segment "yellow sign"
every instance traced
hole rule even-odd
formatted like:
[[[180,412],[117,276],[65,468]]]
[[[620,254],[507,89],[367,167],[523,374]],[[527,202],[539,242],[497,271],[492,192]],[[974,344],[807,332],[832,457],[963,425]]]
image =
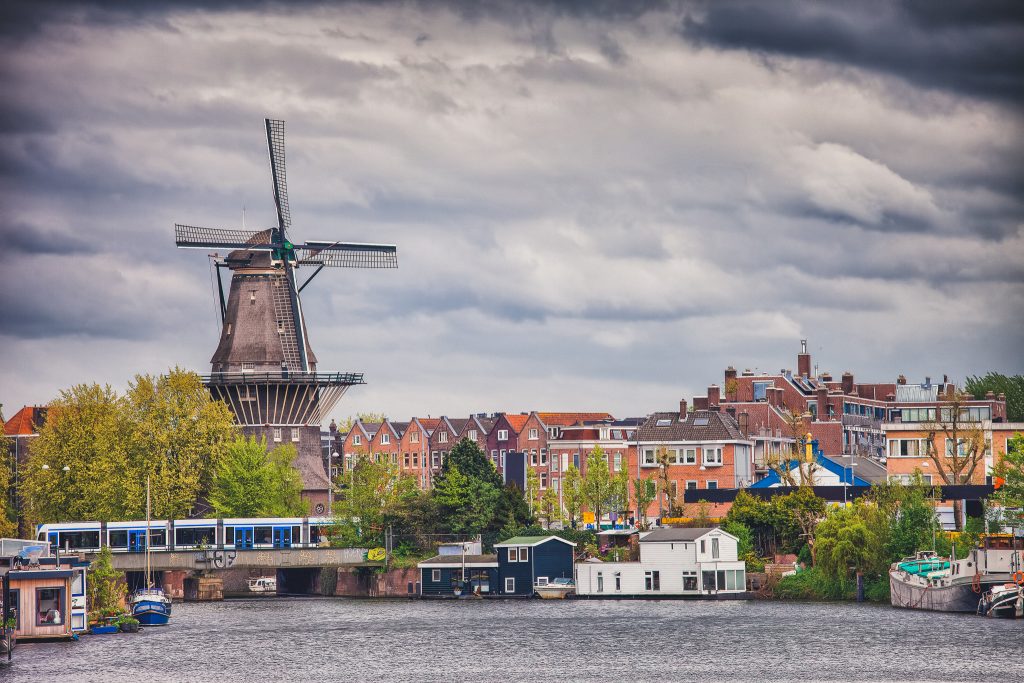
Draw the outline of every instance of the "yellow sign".
[[[384,548],[378,547],[379,548],[374,548],[367,551],[367,561],[383,561],[386,556],[386,552]]]
[[[582,512],[582,520],[584,524],[591,524],[595,522],[595,516],[593,512]]]

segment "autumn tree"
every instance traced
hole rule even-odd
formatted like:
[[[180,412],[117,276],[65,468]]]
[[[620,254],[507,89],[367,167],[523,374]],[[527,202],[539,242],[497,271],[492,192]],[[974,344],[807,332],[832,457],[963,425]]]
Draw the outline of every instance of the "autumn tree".
[[[1000,457],[993,474],[999,481],[999,487],[996,492],[995,499],[1003,508],[1003,519],[1006,524],[1016,529],[1024,528],[1024,434],[1017,432],[1007,443],[1007,450]]]
[[[673,510],[676,506],[675,498],[672,491],[669,473],[669,468],[672,463],[672,458],[668,449],[663,446],[656,451],[656,461],[658,465],[658,492],[659,512],[664,516],[671,515]]]
[[[301,499],[302,484],[301,475],[291,466],[297,454],[293,444],[285,444],[268,452],[265,439],[238,438],[228,444],[214,474],[209,499],[210,504],[219,517],[296,517],[308,514],[308,505]]]
[[[969,485],[979,465],[984,466],[987,449],[984,433],[979,422],[970,420],[966,405],[970,398],[969,394],[954,390],[946,391],[936,411],[936,421],[923,427],[928,433],[926,444],[927,456],[932,460],[944,485]],[[954,502],[955,529],[962,530],[962,502],[957,498]]]
[[[3,496],[2,510],[0,510],[0,537],[11,537],[16,536],[18,527],[16,510],[11,496],[16,493],[12,490],[12,465],[14,454],[12,439],[7,438],[0,428],[0,491]],[[1,409],[0,411],[0,427],[5,423]]]
[[[786,408],[783,412],[786,433],[792,440],[789,452],[771,453],[766,454],[766,466],[779,476],[780,483],[785,486],[814,485],[819,466],[814,453],[809,451],[810,435],[807,431],[809,414],[792,411]]]
[[[651,503],[653,503],[657,494],[657,486],[654,479],[646,478],[638,478],[633,481],[634,497],[636,503],[637,519],[637,524],[640,529],[645,529],[648,527],[647,516],[647,512]]]

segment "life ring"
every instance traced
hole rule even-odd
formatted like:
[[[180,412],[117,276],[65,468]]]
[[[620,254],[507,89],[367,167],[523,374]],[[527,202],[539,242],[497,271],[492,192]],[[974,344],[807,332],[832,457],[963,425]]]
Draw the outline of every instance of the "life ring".
[[[981,577],[979,573],[976,573],[972,580],[972,588],[973,592],[977,593],[981,593]]]
[[[1014,582],[1018,585],[1024,585],[1024,571],[1015,571],[1011,576]]]

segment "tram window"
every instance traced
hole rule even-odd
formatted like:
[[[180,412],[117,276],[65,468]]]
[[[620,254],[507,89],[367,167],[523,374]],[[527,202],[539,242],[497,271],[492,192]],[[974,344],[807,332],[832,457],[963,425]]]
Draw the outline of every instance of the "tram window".
[[[127,530],[121,529],[116,530],[111,530],[109,533],[109,546],[116,548],[127,548],[128,544],[128,534]]]
[[[272,527],[268,526],[258,526],[254,528],[254,535],[253,542],[256,544],[272,544]]]
[[[150,528],[150,545],[154,547],[167,546],[167,534],[166,529],[160,528]]]
[[[175,529],[175,541],[176,545],[185,546],[208,546],[213,545],[213,541],[215,534],[215,527],[187,527],[183,528],[179,527]]]
[[[235,526],[224,526],[224,545],[234,545]]]
[[[301,526],[293,526],[291,532],[292,536],[291,540],[294,545],[300,543],[301,535]]]

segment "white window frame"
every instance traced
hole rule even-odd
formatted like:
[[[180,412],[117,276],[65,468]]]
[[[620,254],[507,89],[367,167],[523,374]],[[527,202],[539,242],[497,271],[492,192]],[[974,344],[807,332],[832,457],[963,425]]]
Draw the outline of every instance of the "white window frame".
[[[699,483],[697,480],[686,480],[686,490],[697,490]]]
[[[419,431],[415,431],[410,434],[410,442],[413,443],[419,443]]]
[[[519,547],[518,550],[519,562],[529,562],[529,548],[524,546],[525,547]]]
[[[538,434],[538,430],[535,428],[531,428],[529,432],[529,440],[538,440],[539,436]]]
[[[353,445],[361,445],[361,436],[357,434],[353,435]]]
[[[507,550],[507,562],[512,563],[518,562],[517,551],[517,547],[509,547]]]
[[[713,490],[718,490],[718,484],[717,480],[706,480],[706,489]]]
[[[535,583],[538,586],[547,586],[549,582],[548,577],[544,576],[537,576]]]
[[[431,569],[431,580],[436,583],[441,581],[441,569]]]
[[[645,448],[643,450],[642,465],[645,467],[656,467],[657,463],[656,448]]]
[[[390,444],[390,434],[384,433],[381,436],[381,441],[382,445],[386,445]]]
[[[539,486],[540,490],[546,490],[548,483],[548,475],[546,471],[541,471],[539,474]]]
[[[273,427],[273,438],[274,442],[282,442],[282,427]]]
[[[617,451],[614,455],[614,469],[613,471],[617,472],[621,471],[622,465],[622,454]]]
[[[292,442],[300,442],[300,429],[297,427],[290,427],[290,437]]]
[[[503,430],[498,430],[497,439],[499,442],[504,441],[508,441],[508,430],[501,429]]]
[[[472,429],[467,431],[467,437],[471,440],[476,441],[478,437],[477,436],[477,431],[474,429]]]
[[[515,579],[512,577],[505,577],[505,593],[515,593]]]
[[[448,435],[447,431],[441,431],[439,434],[439,442],[442,443],[447,443],[448,441]]]
[[[714,446],[712,447],[706,447],[702,448],[703,454],[703,458],[702,462],[704,466],[723,466],[723,448],[720,446]],[[709,454],[711,455],[711,459],[709,459]]]
[[[541,447],[540,452],[540,465],[544,466],[548,464],[548,460],[547,449]]]
[[[699,449],[693,447],[688,447],[683,449],[683,464],[697,464],[697,460],[698,460],[696,451]]]

